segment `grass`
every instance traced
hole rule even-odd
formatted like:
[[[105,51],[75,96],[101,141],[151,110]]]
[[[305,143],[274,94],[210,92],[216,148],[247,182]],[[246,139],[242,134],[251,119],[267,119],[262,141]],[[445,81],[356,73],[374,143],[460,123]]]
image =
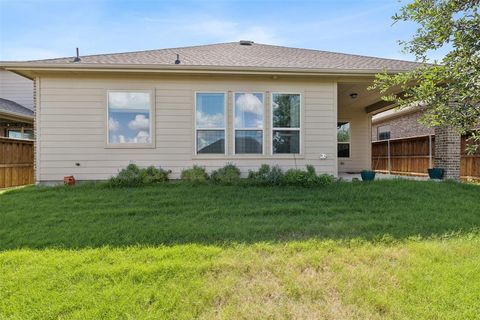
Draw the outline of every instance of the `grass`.
[[[317,189],[294,188],[195,186],[179,184],[130,189],[111,189],[88,185],[66,188],[29,187],[0,193],[0,319],[266,319],[480,319],[480,185],[407,181],[380,181],[372,183],[340,183]]]

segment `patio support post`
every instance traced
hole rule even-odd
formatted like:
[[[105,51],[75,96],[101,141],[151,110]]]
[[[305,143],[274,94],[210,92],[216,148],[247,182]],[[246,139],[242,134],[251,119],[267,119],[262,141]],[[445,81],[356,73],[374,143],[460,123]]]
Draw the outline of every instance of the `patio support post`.
[[[388,155],[387,162],[388,160],[387,164],[388,172],[390,175],[391,171],[391,154],[390,143],[390,139],[388,139],[387,142],[387,151]]]
[[[432,136],[430,133],[429,138],[429,168],[432,168],[433,164],[432,157]]]
[[[435,167],[444,169],[444,178],[447,179],[458,180],[460,179],[461,139],[460,133],[452,127],[435,127]]]

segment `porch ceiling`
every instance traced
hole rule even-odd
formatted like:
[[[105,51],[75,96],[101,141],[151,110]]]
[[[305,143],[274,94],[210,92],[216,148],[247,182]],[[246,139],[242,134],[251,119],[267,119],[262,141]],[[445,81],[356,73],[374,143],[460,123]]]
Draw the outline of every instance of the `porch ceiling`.
[[[338,106],[344,108],[364,108],[366,113],[376,114],[396,107],[393,103],[384,101],[381,98],[381,94],[376,90],[368,90],[368,87],[372,84],[369,82],[365,82],[361,83],[338,83]],[[352,98],[350,94],[357,94],[357,98]]]

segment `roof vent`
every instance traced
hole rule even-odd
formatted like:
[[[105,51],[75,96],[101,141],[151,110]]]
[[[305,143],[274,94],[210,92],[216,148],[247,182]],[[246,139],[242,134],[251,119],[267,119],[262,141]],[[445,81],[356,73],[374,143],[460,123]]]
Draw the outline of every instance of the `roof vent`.
[[[180,64],[181,62],[179,56],[179,54],[176,54],[176,60],[173,62],[176,64]]]
[[[76,51],[76,56],[73,61],[74,62],[80,62],[81,60],[80,56],[79,55],[79,49],[77,46]]]
[[[240,40],[239,43],[240,45],[249,46],[253,45],[254,43],[254,41],[246,40]]]

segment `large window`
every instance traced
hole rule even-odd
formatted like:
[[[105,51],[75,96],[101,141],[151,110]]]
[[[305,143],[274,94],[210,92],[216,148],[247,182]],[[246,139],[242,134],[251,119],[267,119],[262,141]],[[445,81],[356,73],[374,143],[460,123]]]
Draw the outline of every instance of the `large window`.
[[[235,154],[263,154],[263,123],[264,103],[263,94],[259,93],[234,93],[234,109],[235,118],[234,122],[235,132]]]
[[[196,93],[196,150],[197,154],[225,154],[225,93]]]
[[[292,94],[272,93],[272,149],[274,154],[294,153],[295,154],[300,153],[300,94]]]
[[[108,145],[115,145],[132,146],[139,145],[152,145],[153,141],[152,122],[152,96],[151,91],[108,91]]]
[[[350,156],[350,137],[351,139],[350,123],[348,122],[338,122],[337,125],[337,156],[340,158],[349,158]]]
[[[378,140],[386,140],[390,139],[391,132],[390,125],[387,125],[383,126],[379,126],[378,129]]]

